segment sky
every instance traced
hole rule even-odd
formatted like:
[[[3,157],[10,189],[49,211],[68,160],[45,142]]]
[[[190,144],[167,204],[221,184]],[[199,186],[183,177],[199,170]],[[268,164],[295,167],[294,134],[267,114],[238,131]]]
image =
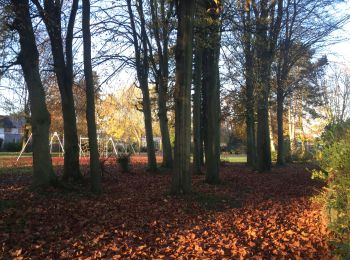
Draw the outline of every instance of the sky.
[[[341,38],[342,41],[332,45],[328,46],[322,50],[319,54],[324,55],[325,54],[330,62],[331,63],[339,65],[341,67],[347,67],[350,71],[350,22],[348,22],[342,30],[335,32],[332,36],[335,38]],[[130,85],[134,81],[135,77],[134,73],[130,73],[130,69],[121,72],[118,76],[111,81],[111,86],[105,86],[104,90],[105,89],[113,90],[125,86],[126,84]],[[4,80],[0,81],[0,102],[2,102],[1,95],[5,95],[9,98],[13,94],[5,91],[1,86],[10,84]],[[342,10],[338,13],[350,13],[350,1],[346,1],[346,3],[340,6],[339,10]],[[0,105],[0,115],[7,113],[1,109]]]
[[[324,55],[326,53],[329,60],[330,61],[336,63],[343,64],[343,63],[348,65],[349,67],[350,65],[350,22],[348,22],[344,27],[344,29],[336,33],[336,35],[338,35],[344,38],[344,41],[337,43],[326,48]]]

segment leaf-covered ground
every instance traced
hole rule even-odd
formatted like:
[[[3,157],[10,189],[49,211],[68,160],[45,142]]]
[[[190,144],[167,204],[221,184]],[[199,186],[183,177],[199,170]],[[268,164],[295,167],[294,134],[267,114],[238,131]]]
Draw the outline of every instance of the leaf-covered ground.
[[[115,167],[110,165],[103,178],[104,194],[99,197],[92,196],[83,185],[76,192],[65,192],[54,190],[41,194],[31,192],[28,188],[30,181],[28,174],[16,174],[14,168],[8,168],[8,172],[0,175],[0,259],[21,258],[53,259],[92,258],[140,258],[187,258],[234,259],[239,257],[260,259],[264,258],[321,259],[330,259],[330,252],[327,242],[327,231],[322,223],[319,207],[309,200],[322,188],[321,183],[311,180],[310,175],[305,169],[306,165],[291,165],[286,168],[276,168],[270,173],[263,174],[253,173],[241,164],[223,163],[221,169],[222,185],[211,186],[204,183],[204,176],[193,176],[194,195],[173,197],[167,194],[171,177],[170,172],[162,171],[156,174],[147,173],[141,160],[136,159],[131,173],[122,173]]]

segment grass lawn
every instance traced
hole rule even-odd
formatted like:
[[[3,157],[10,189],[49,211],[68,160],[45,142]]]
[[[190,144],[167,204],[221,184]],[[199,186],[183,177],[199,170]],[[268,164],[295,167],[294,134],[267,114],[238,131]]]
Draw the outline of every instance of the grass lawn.
[[[232,163],[245,163],[247,162],[247,158],[246,155],[241,155],[243,154],[237,155],[232,155],[222,154],[221,157],[221,161],[224,161]]]
[[[232,155],[222,154],[221,156],[221,160],[224,161],[234,163],[245,163],[247,162],[246,155]],[[17,158],[19,154],[19,152],[0,152],[0,158]],[[20,156],[23,157],[31,157],[32,155],[32,153],[24,153]],[[60,154],[56,153],[51,154],[54,156],[58,156]]]
[[[19,156],[20,152],[0,152],[0,158],[17,158]],[[26,153],[22,153],[21,157],[32,157],[32,153],[30,152],[24,152]],[[63,155],[60,153],[52,153],[51,155],[54,157]]]
[[[20,152],[0,152],[0,157],[15,157],[17,158],[19,156]],[[27,157],[31,157],[32,155],[32,153],[24,153],[20,156]]]

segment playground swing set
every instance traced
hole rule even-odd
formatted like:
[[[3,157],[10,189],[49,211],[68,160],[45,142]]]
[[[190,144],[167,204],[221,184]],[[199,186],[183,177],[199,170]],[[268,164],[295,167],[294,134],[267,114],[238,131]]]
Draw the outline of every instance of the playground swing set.
[[[134,147],[132,143],[124,142],[119,140],[115,140],[111,137],[103,138],[98,137],[98,145],[100,157],[104,157],[106,158],[114,156],[118,156],[120,154],[126,153],[135,154],[136,152]],[[59,157],[63,157],[64,153],[64,145],[63,147],[64,139],[64,134],[61,141],[60,135],[55,131],[51,136],[49,145],[50,147],[50,154],[55,155]],[[79,158],[85,157],[89,157],[90,153],[89,144],[88,138],[80,136],[79,141]],[[32,140],[32,134],[30,134],[29,138],[21,150],[17,158],[16,163],[18,162],[27,148]]]

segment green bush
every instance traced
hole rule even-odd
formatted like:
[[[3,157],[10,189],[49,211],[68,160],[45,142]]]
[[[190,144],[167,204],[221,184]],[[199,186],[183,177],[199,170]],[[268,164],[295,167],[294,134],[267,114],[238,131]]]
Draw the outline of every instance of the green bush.
[[[350,125],[348,121],[344,123],[335,125],[328,126],[322,137],[317,154],[317,158],[320,164],[321,170],[313,172],[313,177],[327,181],[327,187],[321,196],[329,226],[335,233],[338,239],[338,243],[345,245],[343,248],[347,248],[350,243],[350,141]]]

